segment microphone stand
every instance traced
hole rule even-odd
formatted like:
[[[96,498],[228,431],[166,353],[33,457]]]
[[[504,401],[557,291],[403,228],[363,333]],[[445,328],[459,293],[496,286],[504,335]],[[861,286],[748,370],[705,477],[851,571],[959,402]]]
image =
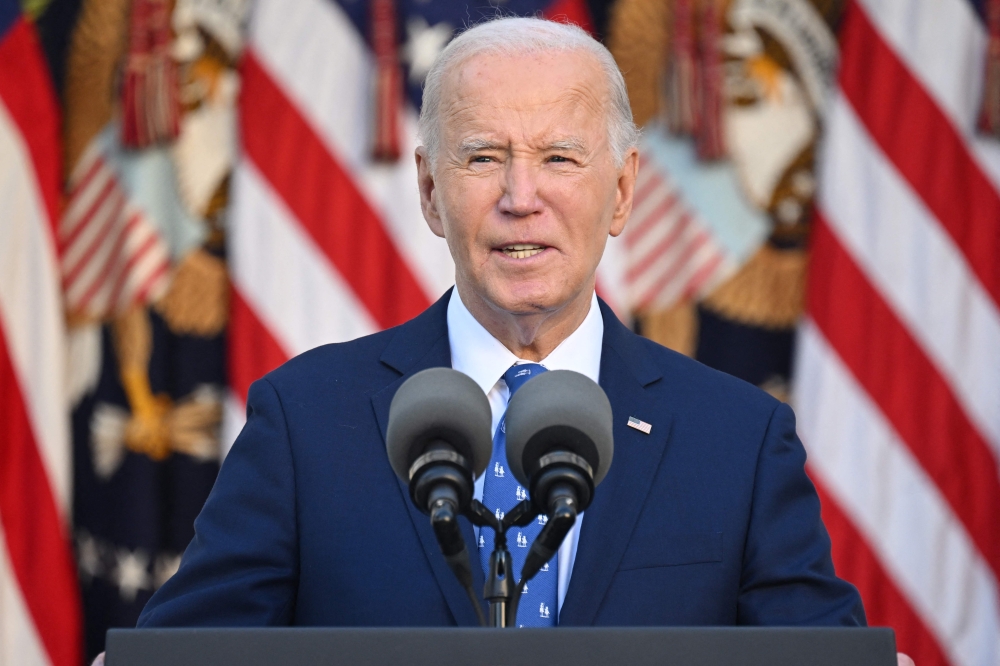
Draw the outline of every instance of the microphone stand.
[[[521,580],[515,584],[512,558],[507,546],[507,531],[512,527],[524,527],[530,524],[538,514],[529,500],[522,501],[499,519],[478,500],[473,500],[467,513],[470,522],[480,527],[491,527],[494,531],[494,549],[490,557],[483,597],[489,602],[489,626],[499,628],[515,627],[517,609],[524,586],[556,552],[576,518],[575,508],[570,518],[565,511],[555,513],[532,544],[523,569]]]
[[[569,530],[575,523],[578,513],[577,489],[574,484],[566,482],[575,472],[559,469],[554,471],[555,481],[548,488],[550,518],[533,542],[525,560],[520,581],[514,581],[513,561],[507,546],[507,531],[512,527],[527,527],[540,513],[530,500],[522,500],[500,519],[478,500],[473,499],[464,514],[477,527],[489,527],[494,530],[494,548],[490,558],[483,596],[489,602],[489,617],[485,618],[473,590],[470,558],[457,522],[458,495],[449,484],[435,484],[428,497],[431,522],[437,540],[448,565],[462,586],[473,605],[481,625],[499,628],[515,627],[517,611],[524,587],[558,551]],[[421,477],[420,484],[436,481],[443,475],[452,475],[450,469],[444,469],[426,478]]]
[[[529,500],[521,501],[500,519],[478,500],[472,500],[465,514],[474,525],[494,529],[494,549],[490,558],[483,596],[489,603],[488,621],[483,614],[473,588],[470,557],[457,521],[458,493],[450,483],[439,483],[444,478],[453,479],[456,471],[447,466],[416,478],[413,495],[418,496],[422,488],[429,488],[426,495],[431,525],[447,564],[469,597],[481,626],[503,628],[515,626],[517,609],[524,586],[556,552],[576,517],[573,495],[559,499],[553,506],[554,511],[552,517],[532,544],[523,567],[521,581],[515,582],[512,557],[507,547],[507,531],[512,527],[526,527],[540,514]],[[440,451],[432,454],[440,457]]]

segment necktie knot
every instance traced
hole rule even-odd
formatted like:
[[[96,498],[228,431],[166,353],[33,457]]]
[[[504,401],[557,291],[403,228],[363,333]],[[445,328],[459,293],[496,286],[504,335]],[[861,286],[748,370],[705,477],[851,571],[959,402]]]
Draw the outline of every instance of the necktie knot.
[[[508,387],[511,396],[530,379],[548,370],[540,364],[532,363],[525,363],[523,364],[515,364],[504,373],[503,378]]]

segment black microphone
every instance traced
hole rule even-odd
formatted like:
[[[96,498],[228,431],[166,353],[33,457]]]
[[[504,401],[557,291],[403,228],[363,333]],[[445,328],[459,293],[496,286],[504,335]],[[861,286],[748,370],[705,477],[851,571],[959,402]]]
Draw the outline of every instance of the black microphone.
[[[509,470],[522,485],[529,489],[533,510],[548,517],[548,521],[533,543],[526,557],[518,586],[508,607],[508,624],[514,625],[521,592],[525,584],[554,556],[576,519],[591,503],[595,488],[606,476],[613,457],[613,421],[611,404],[602,388],[586,376],[572,371],[556,370],[540,374],[524,384],[510,400],[505,417],[506,449]]]
[[[397,391],[390,406],[386,443],[388,457],[395,474],[408,483],[411,499],[419,510],[428,515],[445,559],[473,602],[481,624],[487,623],[473,589],[470,559],[457,518],[467,511],[472,500],[474,479],[485,471],[492,453],[491,410],[485,394],[471,378],[450,368],[432,368],[413,375]]]
[[[571,500],[578,513],[584,511],[592,500],[594,487],[600,483],[606,475],[613,458],[613,422],[611,405],[602,388],[585,375],[567,370],[554,370],[534,377],[513,395],[508,406],[505,418],[508,466],[515,478],[530,491],[532,501],[539,512],[551,516],[556,509]]]

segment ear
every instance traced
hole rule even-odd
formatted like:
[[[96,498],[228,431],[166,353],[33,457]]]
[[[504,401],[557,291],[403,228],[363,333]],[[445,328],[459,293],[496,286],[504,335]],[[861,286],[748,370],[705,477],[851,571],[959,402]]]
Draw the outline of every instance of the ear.
[[[436,202],[436,190],[433,172],[426,147],[420,145],[415,152],[415,157],[417,169],[418,186],[422,213],[430,229],[436,236],[444,238],[444,227]]]
[[[638,150],[632,147],[626,155],[618,177],[616,197],[616,204],[609,233],[613,237],[617,237],[624,229],[632,210],[633,205],[634,193],[639,164]]]

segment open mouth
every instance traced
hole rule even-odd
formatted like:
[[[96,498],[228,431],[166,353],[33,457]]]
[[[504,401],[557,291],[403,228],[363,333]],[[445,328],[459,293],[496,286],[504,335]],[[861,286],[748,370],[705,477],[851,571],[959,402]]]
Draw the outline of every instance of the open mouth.
[[[509,257],[517,259],[527,258],[538,254],[546,249],[545,246],[530,244],[511,244],[500,249]]]

